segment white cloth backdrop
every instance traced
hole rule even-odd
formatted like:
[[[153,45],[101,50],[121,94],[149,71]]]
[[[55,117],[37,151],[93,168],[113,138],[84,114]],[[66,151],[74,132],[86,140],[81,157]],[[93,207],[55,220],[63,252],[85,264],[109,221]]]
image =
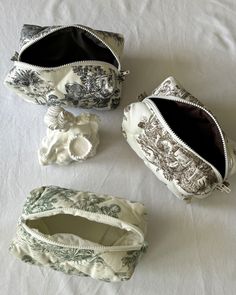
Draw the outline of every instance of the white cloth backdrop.
[[[122,102],[118,109],[108,112],[101,112],[101,143],[97,156],[81,164],[76,164],[66,167],[51,166],[40,167],[37,158],[37,150],[45,133],[43,118],[47,108],[27,103],[1,85],[0,100],[1,171],[0,202],[0,294],[45,295],[73,294],[106,295],[116,294],[201,295],[236,295],[236,177],[231,179],[231,196],[217,192],[207,199],[187,205],[174,197],[155,177],[129,147],[123,138],[120,131],[123,108],[129,103],[136,100],[137,95],[144,91],[150,92],[165,78],[170,75],[175,76],[191,93],[199,98],[213,110],[227,133],[236,141],[235,123],[236,119],[236,2],[232,0],[200,0],[196,1],[182,0],[119,0],[76,0],[63,1],[49,0],[34,1],[30,0],[0,0],[0,32],[1,56],[0,79],[2,80],[12,65],[10,58],[18,47],[20,30],[23,23],[30,23],[44,25],[81,23],[95,28],[120,32],[124,34],[126,41],[122,67],[131,71],[124,85]],[[86,190],[117,195],[144,202],[149,212],[148,235],[149,249],[139,264],[132,279],[127,282],[111,284],[63,274],[52,270],[39,268],[22,263],[8,253],[8,245],[15,232],[15,227],[27,194],[32,188],[50,184],[76,189]],[[79,115],[81,109],[69,109]]]

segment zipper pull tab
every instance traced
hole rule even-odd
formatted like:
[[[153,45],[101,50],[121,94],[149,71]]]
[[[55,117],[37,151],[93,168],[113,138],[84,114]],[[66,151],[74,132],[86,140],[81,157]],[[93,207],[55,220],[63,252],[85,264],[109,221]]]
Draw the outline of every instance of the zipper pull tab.
[[[229,187],[230,184],[228,182],[224,181],[222,184],[218,185],[217,186],[216,188],[220,191],[222,192],[229,193],[231,192],[231,189]]]
[[[144,93],[139,94],[137,98],[137,100],[141,102],[143,100],[148,96],[146,92],[142,92]]]
[[[146,241],[145,240],[140,250],[141,252],[146,253],[148,246],[148,242]]]
[[[19,53],[15,51],[14,55],[12,56],[10,60],[13,61],[18,61]]]
[[[129,72],[131,71],[127,70],[125,71],[120,71],[119,77],[120,81],[124,82],[123,81],[125,80],[125,76],[126,76],[131,73]]]
[[[186,197],[182,200],[184,200],[186,204],[191,204],[192,198],[193,197]]]

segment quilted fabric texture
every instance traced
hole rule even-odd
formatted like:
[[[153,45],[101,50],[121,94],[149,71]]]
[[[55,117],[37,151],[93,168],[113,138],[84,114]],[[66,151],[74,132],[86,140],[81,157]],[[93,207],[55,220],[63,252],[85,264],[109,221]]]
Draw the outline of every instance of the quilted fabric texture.
[[[146,211],[142,204],[106,195],[97,195],[93,193],[76,191],[57,187],[50,186],[36,189],[32,191],[23,208],[23,212],[17,227],[17,233],[11,244],[10,249],[11,253],[15,255],[23,261],[40,266],[48,266],[55,270],[58,270],[68,274],[73,274],[83,276],[90,276],[93,278],[111,282],[126,280],[130,278],[134,270],[139,258],[147,246],[144,238],[146,231]],[[42,224],[40,218],[46,217],[47,218],[68,216],[69,213],[70,218],[80,216],[93,222],[93,226],[87,228],[87,232],[92,231],[95,223],[101,224],[111,225],[112,229],[117,228],[124,230],[124,234],[116,238],[116,232],[111,230],[109,240],[114,239],[114,241],[108,245],[103,245],[71,234],[69,223],[67,229],[67,234],[64,229],[59,235],[54,231],[52,235],[53,225]],[[28,223],[35,222],[41,223],[41,229],[36,230],[36,224],[33,229]],[[107,228],[101,235],[103,240],[109,229]],[[83,227],[78,221],[75,225],[76,228]],[[46,233],[40,233],[38,233],[46,228]]]
[[[120,58],[123,50],[124,40],[122,35],[115,33],[103,31],[99,31],[83,26],[78,25],[70,26],[57,26],[43,27],[32,25],[24,25],[21,33],[20,44],[20,51],[13,57],[14,65],[8,74],[5,80],[5,85],[14,91],[27,101],[42,105],[50,105],[71,106],[85,108],[91,108],[107,110],[116,108],[119,104],[121,93],[121,85],[124,79],[125,73],[121,71]],[[48,45],[47,55],[50,55],[41,67],[39,53]],[[74,53],[74,47],[82,47],[85,42],[85,47],[81,49],[83,56],[81,61],[80,55]],[[97,54],[101,50],[106,50],[101,55],[101,60]],[[53,47],[54,42],[61,42],[57,48]],[[84,35],[82,38],[76,35],[77,31]],[[64,49],[65,52],[56,53],[60,48]],[[36,46],[40,46],[41,42],[45,42],[39,50]],[[26,59],[25,52],[30,52]],[[69,41],[62,41],[67,37]],[[58,60],[54,57],[59,55]],[[86,46],[87,42],[89,45],[88,49]]]
[[[147,98],[140,102],[134,103],[125,108],[122,129],[124,135],[130,145],[139,156],[143,159],[145,163],[155,174],[160,180],[167,184],[168,188],[180,199],[199,198],[204,198],[208,196],[217,188],[221,190],[228,190],[223,183],[227,177],[235,173],[236,163],[236,156],[235,147],[226,136],[220,128],[220,130],[225,147],[225,170],[224,176],[210,163],[203,158],[180,139],[172,130],[168,125],[152,101]],[[207,111],[209,115],[213,115],[205,108],[201,102],[189,93],[176,82],[174,78],[168,77],[159,87],[155,89],[150,97],[167,99],[173,102],[189,102],[187,104]],[[201,137],[197,140],[201,141]],[[197,135],[192,134],[193,137]]]

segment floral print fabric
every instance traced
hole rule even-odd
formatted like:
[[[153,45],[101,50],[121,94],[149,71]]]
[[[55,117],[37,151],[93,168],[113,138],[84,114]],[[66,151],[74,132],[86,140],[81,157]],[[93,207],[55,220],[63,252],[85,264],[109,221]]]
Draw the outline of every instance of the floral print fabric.
[[[109,109],[113,109],[117,107],[120,101],[122,77],[114,67],[109,67],[109,65],[105,63],[102,65],[77,65],[54,69],[47,70],[45,69],[30,69],[24,66],[19,63],[14,66],[5,80],[6,85],[15,91],[27,101],[42,105],[53,106],[71,106],[84,108]]]
[[[216,188],[220,181],[219,177],[211,165],[204,161],[184,145],[179,142],[160,120],[157,115],[144,101],[132,104],[125,108],[122,126],[122,131],[129,144],[144,161],[147,166],[151,169],[160,180],[167,184],[168,188],[180,199],[186,199],[194,197],[198,198],[202,198],[206,197]],[[177,84],[174,78],[170,77],[165,80],[158,88],[153,91],[153,95],[158,96],[174,96],[194,103],[200,106],[204,106],[197,99]]]
[[[69,209],[82,210],[86,217],[86,213],[98,214],[98,221],[102,222],[101,216],[108,216],[128,223],[140,229],[143,234],[143,240],[146,229],[146,213],[143,205],[136,202],[130,202],[126,200],[106,195],[98,195],[88,192],[83,192],[52,186],[47,187],[43,187],[33,190],[27,199],[23,208],[23,212],[17,227],[17,233],[10,246],[10,252],[25,262],[41,266],[48,266],[55,270],[61,271],[67,274],[73,274],[81,276],[90,276],[94,278],[109,282],[126,280],[130,278],[134,270],[139,258],[146,248],[146,242],[138,243],[135,250],[129,250],[121,247],[119,251],[106,250],[106,247],[85,248],[56,245],[49,242],[48,243],[32,235],[24,226],[24,222],[32,213],[35,219],[41,213],[48,212],[46,216],[50,216],[50,212],[55,214],[53,210],[60,209],[60,214]]]
[[[14,65],[5,79],[5,85],[14,91],[20,96],[24,98],[26,101],[42,105],[53,106],[57,105],[62,106],[72,106],[90,109],[91,108],[107,110],[116,108],[119,104],[121,93],[121,85],[124,79],[124,74],[120,69],[108,63],[100,61],[80,61],[57,67],[47,68],[39,67],[19,61],[19,56],[17,52],[12,59],[14,61]],[[21,34],[20,44],[23,49],[26,46],[30,46],[34,41],[44,37],[53,32],[64,27],[60,26],[43,27],[31,25],[24,25]],[[124,40],[122,35],[114,33],[102,31],[97,31],[83,26],[75,25],[82,29],[87,30],[105,42],[109,47],[119,58],[123,50],[123,46]]]

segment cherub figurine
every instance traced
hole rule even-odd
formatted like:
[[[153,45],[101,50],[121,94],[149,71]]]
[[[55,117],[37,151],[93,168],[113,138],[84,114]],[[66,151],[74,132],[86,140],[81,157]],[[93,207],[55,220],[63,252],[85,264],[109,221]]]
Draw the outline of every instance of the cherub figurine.
[[[47,165],[55,163],[62,165],[68,164],[74,161],[82,161],[95,155],[97,147],[99,143],[98,130],[99,117],[93,114],[85,113],[78,116],[75,116],[71,113],[58,106],[53,106],[48,109],[43,121],[47,124],[47,134],[42,141],[42,147],[38,150],[39,161],[41,165]]]

